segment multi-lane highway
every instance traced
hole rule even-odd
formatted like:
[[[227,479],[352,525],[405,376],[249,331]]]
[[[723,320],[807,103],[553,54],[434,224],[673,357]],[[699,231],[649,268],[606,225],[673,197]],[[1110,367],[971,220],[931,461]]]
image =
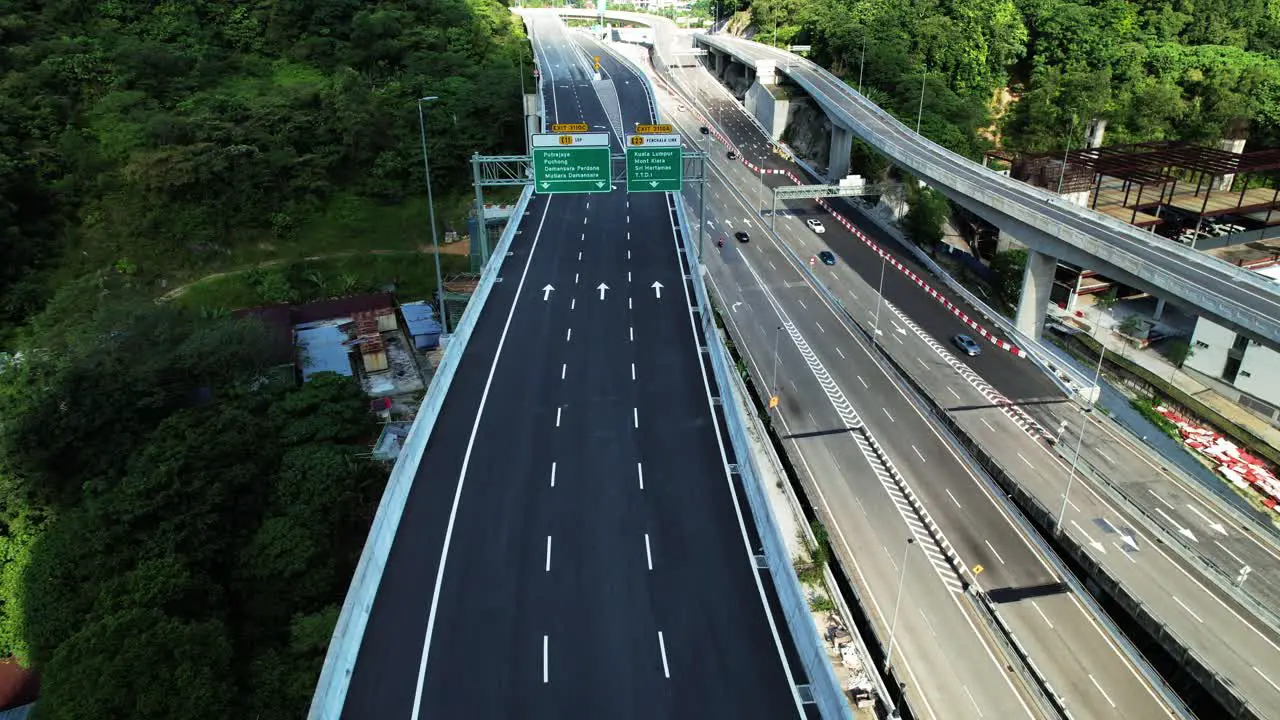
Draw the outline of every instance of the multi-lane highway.
[[[365,632],[342,717],[352,718],[522,718],[803,717],[795,685],[803,682],[791,644],[775,620],[773,588],[753,564],[754,531],[727,468],[733,460],[702,362],[668,196],[613,194],[537,197],[530,205],[497,284],[480,317],[415,479]],[[536,14],[529,21],[549,114],[565,122],[607,123],[587,71],[559,21]],[[648,119],[647,108],[624,96],[624,108]]]
[[[1221,500],[1208,498],[1205,490],[1134,439],[1114,422],[1102,417],[1090,425],[1081,450],[1081,460],[1140,507],[1146,508],[1149,520],[1165,528],[1173,540],[1186,546],[1224,580],[1232,580],[1243,565],[1253,571],[1243,591],[1265,607],[1280,607],[1280,551],[1267,531],[1218,506]],[[960,333],[974,333],[952,313],[940,311],[940,301],[922,289],[902,271],[888,266],[880,283],[881,258],[872,248],[830,219],[828,213],[814,201],[790,201],[784,205],[791,217],[827,219],[823,241],[868,282],[883,288],[883,295],[934,338],[944,342]],[[1033,363],[1000,350],[998,345],[984,343],[984,353],[968,359],[964,362],[1007,400],[1016,404],[1054,436],[1065,421],[1067,428],[1061,446],[1074,452],[1080,417],[1059,387]],[[679,70],[687,86],[699,88],[704,107],[742,154],[757,166],[804,175],[801,167],[778,156],[758,126],[708,73]],[[919,277],[929,277],[929,272],[854,203],[838,201],[834,203],[883,249],[892,253],[896,261]],[[789,185],[789,178],[768,174],[755,179],[761,190],[743,189],[756,207],[758,194],[767,206],[770,188]],[[965,307],[965,301],[938,282],[933,290],[956,306]],[[996,327],[988,327],[995,340],[1007,340]]]
[[[1096,551],[1096,559],[1138,592],[1139,597],[1248,697],[1257,711],[1272,707],[1279,696],[1275,635],[1227,596],[1196,578],[1196,572],[1160,546],[1084,482],[1073,493],[1064,525],[1068,533],[1093,548],[1095,541],[1105,549]],[[914,316],[892,299],[880,309],[883,347],[908,369],[915,368],[937,398],[965,423],[969,423],[1006,468],[1056,509],[1068,474],[1064,463],[1036,439],[1025,433],[979,389],[986,383],[937,344],[923,326],[949,316],[925,296]],[[841,261],[834,268],[817,267],[819,278],[866,328],[875,323],[880,257],[860,257],[856,251],[866,246],[830,222],[822,238],[808,231],[796,216],[819,211],[810,205],[794,203],[787,216],[778,218],[779,233],[800,257],[810,257],[826,247],[836,249]],[[752,222],[753,186],[760,181],[731,162],[720,164],[728,185],[739,188],[739,207],[712,220],[719,224]],[[722,90],[703,88],[695,91],[704,118],[731,117],[736,110],[739,132],[755,132],[732,102],[715,109],[704,102]],[[724,123],[732,141],[759,165],[768,151],[757,134],[734,137],[734,120]],[[1126,448],[1133,462],[1147,462],[1117,438],[1091,430],[1117,446],[1096,449],[1102,462],[1114,462]],[[946,523],[939,509],[950,505],[961,523],[971,506],[962,499],[943,496],[930,505],[941,526]],[[840,347],[815,352],[829,370],[843,367],[852,355]],[[988,568],[1008,565],[1006,552],[993,546],[972,556]],[[747,346],[770,362],[769,321],[757,321],[767,331]],[[776,259],[754,266],[767,283],[784,264]],[[922,474],[955,493],[953,482],[942,476],[936,463]],[[1197,497],[1187,493],[1187,513],[1215,512]],[[1161,496],[1187,491],[1164,481],[1151,489]],[[832,333],[831,322],[814,318],[813,330],[822,338]],[[990,351],[981,357],[1000,363],[1030,363]],[[819,303],[811,292],[809,299],[797,298],[802,317]],[[900,446],[896,459],[916,455],[920,445],[909,442],[910,447]],[[1267,553],[1267,546],[1242,536],[1239,542]],[[735,317],[758,304],[744,297]],[[1001,370],[987,370],[993,383],[1001,383]],[[897,438],[899,418],[895,415],[888,432]],[[1089,672],[1089,682],[1116,677]],[[889,298],[891,270],[885,276],[885,296]],[[1101,687],[1109,704],[1117,695]],[[1062,445],[1074,447],[1070,430]],[[862,413],[870,425],[875,411]],[[1088,667],[1093,661],[1082,655],[1081,662]],[[765,233],[755,231],[754,236],[766,241]],[[855,382],[862,383],[867,377],[860,372]],[[1058,624],[1046,616],[1044,624]],[[1051,655],[1059,647],[1049,644]],[[786,380],[778,381],[785,393]]]
[[[1001,610],[1076,717],[1160,717],[1166,713],[1158,697],[1069,592],[1064,592],[1061,580],[959,455],[930,425],[889,375],[792,265],[788,255],[762,231],[741,194],[751,195],[756,187],[724,158],[724,146],[716,145],[718,177],[708,197],[710,237],[730,236],[724,249],[709,242],[707,264],[734,336],[751,359],[758,380],[775,389],[781,400],[779,423],[828,520],[839,556],[873,604],[872,613],[887,635],[897,594],[897,582],[907,537],[915,541],[906,553],[907,573],[896,638],[898,674],[906,680],[916,711],[938,718],[961,706],[980,716],[1021,717],[1035,714],[1022,686],[1012,679],[989,634],[961,591],[961,583],[900,492],[848,431],[852,422],[870,428],[962,558],[985,566],[979,584],[998,597],[1022,597]],[[677,112],[678,101],[665,109],[695,140],[703,97],[689,98],[692,113]],[[736,231],[746,231],[753,239],[744,244],[731,239]],[[628,71],[611,60],[605,66],[617,76]],[[696,190],[685,194],[696,208]]]

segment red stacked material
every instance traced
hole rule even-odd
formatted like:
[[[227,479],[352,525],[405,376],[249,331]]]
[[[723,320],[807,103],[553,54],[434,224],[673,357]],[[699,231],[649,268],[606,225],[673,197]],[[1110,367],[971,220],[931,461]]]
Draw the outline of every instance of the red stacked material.
[[[1185,417],[1165,406],[1159,405],[1154,409],[1177,426],[1185,445],[1217,463],[1217,471],[1231,484],[1242,489],[1248,488],[1262,496],[1262,503],[1268,508],[1280,514],[1280,482],[1273,471],[1264,461],[1241,449],[1234,443],[1211,429],[1195,424]]]

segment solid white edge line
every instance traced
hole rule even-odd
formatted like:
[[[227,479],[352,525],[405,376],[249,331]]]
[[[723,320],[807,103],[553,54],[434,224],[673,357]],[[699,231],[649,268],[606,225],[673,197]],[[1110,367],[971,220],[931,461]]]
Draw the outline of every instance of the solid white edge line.
[[[458,509],[472,452],[491,386],[510,326],[521,297],[521,292],[534,256],[552,199],[548,197],[530,251],[506,319],[484,388],[465,452],[449,517],[432,595],[427,626],[416,684],[411,720],[419,720],[431,640],[433,635],[444,574]]]

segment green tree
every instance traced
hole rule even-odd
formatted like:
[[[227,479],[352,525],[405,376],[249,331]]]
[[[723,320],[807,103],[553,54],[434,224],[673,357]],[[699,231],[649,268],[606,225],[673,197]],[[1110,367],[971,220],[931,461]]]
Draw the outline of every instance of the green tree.
[[[1027,250],[1019,248],[1005,251],[998,253],[992,261],[990,266],[993,278],[994,289],[999,300],[1007,309],[1016,307],[1021,294],[1028,254]]]
[[[1186,361],[1193,357],[1197,349],[1184,339],[1176,339],[1168,343],[1164,351],[1165,357],[1172,363],[1173,367],[1170,378],[1171,383],[1178,370],[1182,368]]]
[[[943,239],[943,225],[950,213],[950,206],[944,195],[929,187],[920,188],[914,181],[907,182],[909,209],[902,221],[903,230],[917,244],[926,248],[934,246]]]

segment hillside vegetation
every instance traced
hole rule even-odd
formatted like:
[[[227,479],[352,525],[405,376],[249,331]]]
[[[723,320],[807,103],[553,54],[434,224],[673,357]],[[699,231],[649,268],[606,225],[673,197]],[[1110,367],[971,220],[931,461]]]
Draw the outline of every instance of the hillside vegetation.
[[[427,238],[416,98],[437,94],[427,113],[436,197],[444,209],[469,194],[470,153],[520,149],[519,66],[527,46],[505,6],[491,0],[145,0],[0,0],[0,654],[29,665],[42,679],[37,720],[120,718],[139,720],[293,720],[304,716],[337,615],[387,474],[367,456],[379,431],[360,386],[351,378],[320,376],[302,386],[266,363],[270,339],[257,323],[231,320],[213,300],[196,310],[154,299],[183,280],[273,257],[338,254],[335,279],[292,268],[248,273],[259,300],[296,298],[281,282],[310,282],[312,295],[360,291],[358,269],[371,270],[370,285],[418,274],[403,284],[428,293],[426,261],[369,253],[361,238],[404,250]]]
[[[425,204],[415,99],[428,94],[440,96],[428,111],[434,178],[441,196],[464,194],[469,154],[520,147],[519,52],[526,52],[521,29],[503,3],[492,0],[254,0],[247,2],[204,0],[0,0],[0,330],[38,314],[52,296],[82,284],[79,300],[93,298],[100,285],[116,283],[158,294],[161,284],[233,262],[237,254],[283,245],[307,248],[308,234],[328,235],[332,203],[340,201],[349,215],[353,201],[372,223],[381,204],[397,215],[400,204]]]
[[[1171,139],[1204,142],[1246,132],[1251,148],[1276,146],[1280,122],[1280,12],[1268,0],[751,0],[738,3],[728,0],[723,11],[749,9],[760,41],[777,43],[813,45],[812,57],[856,86],[861,65],[865,94],[914,125],[924,80],[923,134],[975,159],[992,144],[990,129],[996,119],[1004,147],[1020,151],[1045,151],[1082,143],[1084,123],[1095,116],[1107,119],[1107,144]],[[1014,100],[1007,115],[992,117],[1006,89]]]

